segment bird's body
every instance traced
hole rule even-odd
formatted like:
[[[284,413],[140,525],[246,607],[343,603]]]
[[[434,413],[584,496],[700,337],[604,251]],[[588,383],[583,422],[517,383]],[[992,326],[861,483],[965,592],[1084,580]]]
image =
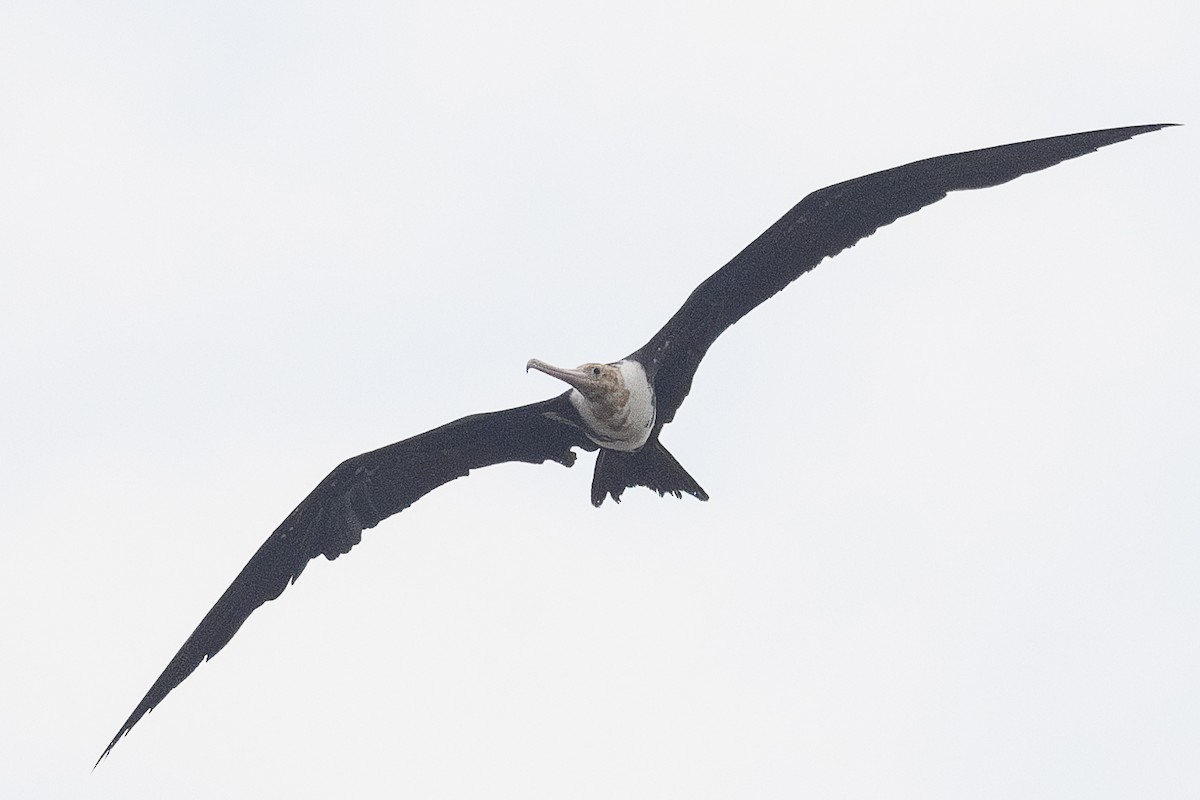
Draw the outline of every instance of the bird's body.
[[[895,220],[945,197],[948,192],[993,186],[1165,126],[1146,125],[1073,134],[936,157],[860,177],[813,192],[692,292],[677,312],[644,346],[622,359],[607,363],[588,363],[571,371],[530,359],[527,366],[568,382],[573,388],[550,399],[507,410],[470,416],[341,463],[297,506],[263,544],[172,659],[101,755],[101,760],[135,724],[203,661],[219,652],[256,608],[281,594],[318,554],[332,560],[360,542],[362,531],[403,510],[431,490],[481,467],[509,461],[575,463],[575,449],[598,452],[591,491],[592,502],[599,506],[607,496],[618,501],[625,488],[642,485],[662,494],[689,494],[705,501],[709,496],[663,446],[659,437],[689,392],[696,369],[714,340],[744,315],[819,263]]]

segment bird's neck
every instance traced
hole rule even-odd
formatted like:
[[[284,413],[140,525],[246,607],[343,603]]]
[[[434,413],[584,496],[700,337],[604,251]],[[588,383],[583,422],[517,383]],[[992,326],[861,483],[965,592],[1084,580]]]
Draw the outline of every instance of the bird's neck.
[[[616,363],[621,378],[605,391],[588,398],[576,389],[570,393],[570,401],[583,419],[588,437],[602,447],[625,451],[637,450],[647,442],[654,427],[655,417],[654,391],[641,364],[631,359]]]

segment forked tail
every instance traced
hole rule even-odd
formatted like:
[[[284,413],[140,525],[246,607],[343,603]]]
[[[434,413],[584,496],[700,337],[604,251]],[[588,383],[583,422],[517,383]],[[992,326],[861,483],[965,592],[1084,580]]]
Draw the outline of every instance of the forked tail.
[[[636,452],[626,452],[601,448],[596,463],[591,492],[592,504],[599,507],[608,495],[618,503],[625,488],[644,485],[662,496],[668,493],[680,498],[684,492],[702,500],[707,500],[709,496],[664,447],[655,439]]]

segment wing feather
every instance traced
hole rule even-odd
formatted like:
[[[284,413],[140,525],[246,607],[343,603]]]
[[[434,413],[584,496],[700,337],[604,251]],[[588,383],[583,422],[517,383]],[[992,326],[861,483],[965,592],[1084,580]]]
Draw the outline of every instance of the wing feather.
[[[257,607],[280,596],[289,584],[295,582],[311,560],[321,555],[331,560],[347,552],[361,541],[363,531],[406,508],[432,490],[481,467],[512,461],[539,463],[550,460],[569,466],[575,461],[574,446],[593,451],[596,447],[579,429],[562,421],[575,418],[566,393],[549,400],[521,407],[466,417],[406,440],[351,458],[339,465],[294,509],[257,551],[168,664],[98,759],[102,760],[131,728],[206,660],[218,654]]]
[[[676,313],[648,343],[631,355],[645,366],[654,383],[659,423],[668,424],[688,393],[697,367],[714,340],[743,316],[828,257],[836,255],[883,226],[946,197],[949,192],[995,186],[1138,135],[1167,127],[1161,124],[1119,128],[1066,135],[929,158],[829,186],[811,193],[724,266],[698,286]]]

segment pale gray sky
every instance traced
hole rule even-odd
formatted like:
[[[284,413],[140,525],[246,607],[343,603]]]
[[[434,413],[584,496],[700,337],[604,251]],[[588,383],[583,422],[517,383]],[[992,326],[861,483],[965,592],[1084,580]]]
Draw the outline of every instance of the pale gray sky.
[[[1196,198],[1200,12],[1194,2],[744,2],[690,3],[7,3],[0,32],[0,491],[8,529],[0,569],[0,793],[10,797],[836,798],[1194,798],[1200,791],[1200,279]],[[814,188],[926,156],[1075,131],[1150,122],[1187,122],[995,189],[956,196],[884,230],[805,277],[732,329],[714,346],[665,442],[713,497],[707,504],[631,490],[622,505],[589,506],[590,455],[574,469],[508,464],[451,484],[378,527],[346,558],[318,562],[139,725],[93,774],[89,766],[172,654],[275,525],[340,460],[464,415],[542,399],[561,386],[522,367],[529,356],[566,364],[619,358],[644,342],[700,281]]]

